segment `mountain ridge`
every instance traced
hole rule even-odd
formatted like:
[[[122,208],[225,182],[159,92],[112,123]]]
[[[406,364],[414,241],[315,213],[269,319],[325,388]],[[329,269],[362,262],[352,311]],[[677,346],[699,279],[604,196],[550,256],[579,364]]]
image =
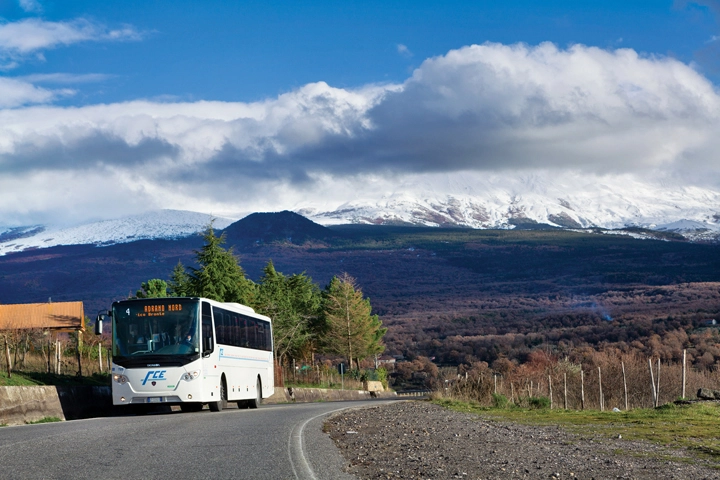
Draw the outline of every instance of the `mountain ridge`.
[[[397,225],[489,229],[564,229],[586,231],[606,230],[643,237],[637,229],[676,233],[691,241],[718,241],[720,237],[720,193],[699,187],[670,188],[659,182],[640,182],[631,177],[553,176],[535,174],[508,176],[468,174],[461,182],[457,176],[400,184],[391,192],[375,192],[371,184],[366,191],[355,192],[357,198],[339,205],[330,203],[302,203],[289,210],[274,213],[294,212],[317,226],[295,220],[274,218],[274,232],[246,222],[232,227],[236,219],[217,217],[213,225],[218,230],[229,228],[227,235],[230,242],[278,242],[302,243],[309,239],[321,241],[332,237],[332,232],[321,228],[345,224]],[[59,228],[43,225],[0,227],[0,255],[36,248],[80,244],[107,245],[145,239],[185,237],[202,231],[214,216],[203,213],[174,210],[160,210],[122,218],[88,223],[68,228]],[[290,222],[282,228],[278,223]]]

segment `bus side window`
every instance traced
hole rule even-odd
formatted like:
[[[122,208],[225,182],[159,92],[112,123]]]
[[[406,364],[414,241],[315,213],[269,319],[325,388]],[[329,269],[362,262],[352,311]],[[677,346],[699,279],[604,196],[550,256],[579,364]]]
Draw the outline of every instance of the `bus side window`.
[[[210,353],[214,351],[214,343],[212,323],[212,319],[211,308],[210,304],[206,302],[202,302],[202,323],[203,353]]]
[[[256,348],[263,350],[265,350],[265,339],[264,324],[265,322],[260,321],[256,321],[257,329],[257,343]]]
[[[231,341],[232,339],[232,345],[236,346],[240,346],[239,331],[239,319],[237,315],[238,314],[234,314],[232,318],[232,336]]]
[[[239,346],[244,347],[248,346],[247,345],[247,335],[246,320],[244,317],[240,317],[239,322]]]

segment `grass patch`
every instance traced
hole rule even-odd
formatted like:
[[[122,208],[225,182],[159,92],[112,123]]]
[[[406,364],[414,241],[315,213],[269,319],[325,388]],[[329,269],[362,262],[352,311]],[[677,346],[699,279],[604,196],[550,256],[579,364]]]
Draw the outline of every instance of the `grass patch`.
[[[714,403],[710,404],[699,403],[687,405],[668,404],[655,409],[637,409],[626,412],[604,412],[588,410],[584,411],[553,409],[529,409],[513,407],[503,409],[483,407],[478,404],[443,399],[433,401],[439,405],[457,411],[479,414],[487,418],[510,421],[524,424],[561,426],[571,432],[583,435],[592,434],[616,439],[621,434],[623,439],[648,441],[668,447],[684,448],[701,456],[720,461],[720,406]]]
[[[27,386],[50,385],[79,385],[110,386],[110,375],[97,373],[90,376],[85,376],[79,377],[75,375],[59,375],[43,372],[32,372],[14,371],[9,379],[6,372],[0,372],[0,386]]]
[[[44,417],[40,419],[35,421],[29,421],[25,423],[30,424],[36,424],[51,423],[60,422],[63,420],[57,417]]]

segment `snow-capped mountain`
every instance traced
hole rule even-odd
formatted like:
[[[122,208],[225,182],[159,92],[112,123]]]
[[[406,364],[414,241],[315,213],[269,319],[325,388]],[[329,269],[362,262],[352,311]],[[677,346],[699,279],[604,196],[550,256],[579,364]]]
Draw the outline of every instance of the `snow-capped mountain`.
[[[571,229],[601,228],[606,229],[620,229],[628,227],[639,227],[658,230],[716,234],[720,233],[720,192],[698,187],[670,187],[661,183],[640,181],[630,176],[599,177],[565,175],[559,178],[545,175],[467,177],[466,181],[459,181],[457,176],[429,184],[399,185],[395,191],[377,200],[359,198],[331,209],[310,206],[296,211],[321,224],[365,223],[372,224],[403,224],[437,226],[461,226],[473,228],[514,228],[519,225],[528,226],[536,223]]]
[[[118,219],[95,222],[67,228],[59,228],[37,225],[24,227],[0,228],[0,255],[35,248],[43,248],[60,245],[71,245],[84,244],[105,245],[130,242],[143,239],[174,238],[185,237],[202,231],[214,217],[214,228],[223,229],[233,222],[233,219],[215,217],[206,214],[187,211],[169,210],[161,210]]]
[[[475,174],[463,177],[435,175],[422,181],[399,184],[391,191],[379,191],[371,185],[350,201],[335,204],[329,198],[323,203],[308,201],[297,206],[294,211],[322,225],[347,224],[353,223],[440,226],[458,226],[483,229],[496,228],[530,228],[548,226],[575,230],[600,228],[612,233],[644,237],[644,233],[617,231],[631,227],[678,233],[691,240],[720,240],[720,192],[698,187],[675,187],[639,180],[630,176],[552,176],[540,174],[508,176]],[[142,239],[181,238],[202,231],[213,217],[207,214],[186,211],[162,210],[119,219],[102,221],[63,229],[39,225],[0,229],[0,254],[59,245],[91,244],[104,245],[129,242]],[[235,220],[217,217],[213,225],[217,230],[224,229]]]

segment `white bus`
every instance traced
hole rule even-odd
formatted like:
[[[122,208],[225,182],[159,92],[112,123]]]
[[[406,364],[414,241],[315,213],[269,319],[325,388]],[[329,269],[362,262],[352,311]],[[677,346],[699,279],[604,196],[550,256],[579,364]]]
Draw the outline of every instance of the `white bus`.
[[[257,408],[262,400],[274,393],[274,372],[272,323],[270,318],[256,313],[252,308],[236,303],[223,303],[203,298],[152,298],[117,301],[112,304],[112,310],[97,317],[96,329],[102,330],[102,319],[109,315],[112,322],[112,396],[114,405],[147,405],[152,404],[179,405],[183,411],[199,411],[206,403],[212,411],[222,410],[230,402],[237,402],[239,408]]]

